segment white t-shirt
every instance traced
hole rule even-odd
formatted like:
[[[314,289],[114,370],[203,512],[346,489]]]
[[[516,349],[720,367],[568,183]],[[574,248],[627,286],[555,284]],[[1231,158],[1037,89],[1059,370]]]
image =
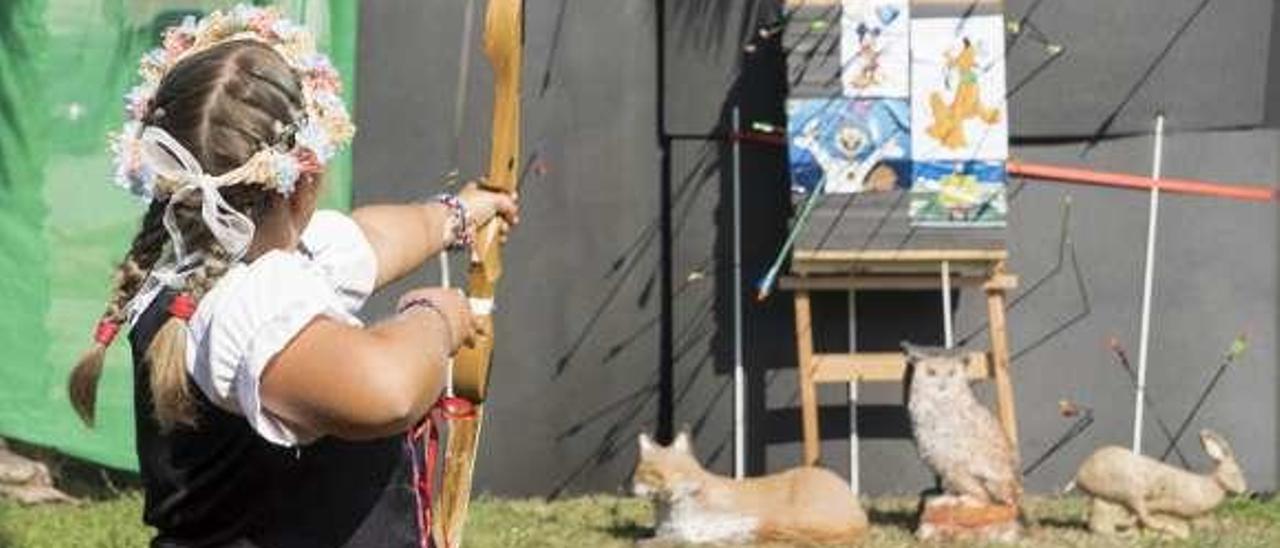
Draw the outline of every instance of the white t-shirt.
[[[263,408],[259,392],[261,375],[272,359],[316,317],[323,316],[354,326],[363,325],[355,315],[374,288],[377,267],[373,249],[358,225],[349,217],[335,211],[317,211],[301,236],[303,251],[272,250],[250,262],[234,265],[201,300],[188,325],[186,369],[205,396],[220,408],[244,416],[257,433],[273,444],[291,446],[311,442],[319,436],[285,423]],[[136,299],[144,310],[153,298]]]

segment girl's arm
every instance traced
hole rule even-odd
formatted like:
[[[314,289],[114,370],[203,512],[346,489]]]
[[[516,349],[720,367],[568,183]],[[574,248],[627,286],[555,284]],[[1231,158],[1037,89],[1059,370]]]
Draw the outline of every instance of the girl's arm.
[[[411,306],[388,320],[368,328],[355,327],[322,317],[314,320],[268,364],[260,379],[260,395],[264,408],[301,432],[356,440],[378,438],[402,432],[416,424],[444,389],[446,359],[474,333],[468,305],[460,292],[433,288],[407,293],[401,303],[426,300],[433,304]]]
[[[377,264],[375,290],[411,272],[428,259],[438,254],[447,247],[445,228],[450,211],[442,204],[432,202],[397,205],[373,205],[361,207],[353,211],[351,215],[364,233],[374,251]]]
[[[361,228],[373,248],[377,263],[376,290],[416,269],[427,260],[443,251],[450,243],[447,227],[450,215],[449,208],[436,202],[395,205],[375,205],[358,208],[351,215]],[[473,227],[481,226],[497,215],[512,225],[517,221],[518,208],[513,196],[481,190],[471,182],[457,195],[467,209],[468,221]]]

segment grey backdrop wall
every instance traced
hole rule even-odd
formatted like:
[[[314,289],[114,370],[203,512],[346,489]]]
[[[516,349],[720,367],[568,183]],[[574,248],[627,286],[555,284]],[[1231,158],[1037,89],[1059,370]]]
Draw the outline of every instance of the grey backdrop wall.
[[[781,122],[785,83],[778,44],[765,41],[749,56],[741,47],[782,14],[776,2],[718,0],[642,1],[526,0],[525,161],[546,167],[525,181],[523,224],[508,247],[508,271],[499,300],[496,368],[477,478],[478,489],[516,496],[621,490],[635,461],[635,434],[659,427],[660,402],[669,401],[670,422],[690,425],[707,466],[726,474],[732,468],[732,342],[728,148],[722,137],[735,104],[747,121]],[[1008,1],[1008,17],[1026,20],[1068,51],[1053,62],[1033,40],[1019,40],[1009,52],[1014,155],[1031,160],[1138,173],[1149,171],[1150,139],[1142,135],[1156,109],[1165,109],[1176,132],[1167,142],[1167,175],[1270,185],[1280,178],[1280,132],[1265,126],[1277,123],[1280,44],[1272,35],[1280,18],[1270,1],[1165,0]],[[1014,180],[1010,227],[1012,267],[1023,279],[1010,311],[1023,459],[1033,462],[1070,424],[1057,413],[1057,400],[1068,397],[1094,408],[1098,421],[1030,476],[1030,488],[1043,491],[1064,484],[1085,454],[1102,443],[1127,443],[1133,405],[1126,379],[1104,346],[1113,335],[1136,352],[1146,197],[1140,193]],[[1277,482],[1276,274],[1276,206],[1170,196],[1162,211],[1150,384],[1161,418],[1175,425],[1193,402],[1232,336],[1248,328],[1252,344],[1241,365],[1228,373],[1195,424],[1218,428],[1234,441],[1256,489],[1274,489]],[[412,199],[438,192],[432,182],[457,159],[464,174],[480,174],[487,155],[490,83],[476,31],[463,137],[455,153],[452,124],[463,2],[362,2],[356,167],[356,203]],[[794,465],[800,458],[790,302],[783,293],[764,303],[748,303],[745,320],[751,423],[748,462],[752,474]],[[748,143],[743,153],[744,267],[749,282],[763,270],[785,234],[789,212],[783,151]],[[932,483],[905,435],[898,388],[880,387],[866,392],[862,429],[877,436],[863,443],[863,487],[869,493],[911,493]],[[866,294],[858,302],[859,345],[867,348],[938,337],[936,294]],[[824,463],[842,472],[847,468],[843,392],[824,392]],[[826,330],[820,344],[847,345],[846,300],[833,294],[817,305]],[[961,294],[956,331],[979,344],[985,337],[977,299]],[[437,281],[433,265],[370,304],[369,317],[383,316],[400,289]],[[1197,467],[1207,462],[1190,436],[1180,446]],[[1147,448],[1163,448],[1161,433],[1148,423]],[[1085,155],[1083,143],[1105,126],[1106,136]],[[1167,49],[1164,59],[1141,84],[1146,69]]]

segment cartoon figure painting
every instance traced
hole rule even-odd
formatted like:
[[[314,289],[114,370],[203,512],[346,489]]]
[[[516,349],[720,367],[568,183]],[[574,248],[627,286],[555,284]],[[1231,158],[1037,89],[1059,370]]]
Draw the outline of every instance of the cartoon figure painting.
[[[869,27],[864,23],[860,23],[853,29],[857,39],[857,48],[853,55],[859,66],[847,80],[854,89],[863,90],[882,83],[884,79],[881,69],[880,59],[884,53],[884,46],[879,43],[881,28]]]
[[[905,100],[855,100],[835,98],[831,99],[793,99],[788,102],[788,128],[793,192],[810,193],[821,184],[824,192],[841,193],[888,190],[908,186],[910,177],[908,107]]]
[[[907,97],[909,93],[909,57],[908,22],[909,0],[842,0],[841,61],[844,96],[854,98],[887,97]]]
[[[914,165],[909,213],[913,226],[922,227],[951,228],[961,227],[978,228],[1004,227],[1008,208],[1005,193],[1005,181],[1006,173],[1004,163],[999,161],[972,161],[966,162],[938,161],[934,162],[918,162]]]
[[[1002,160],[1007,158],[1007,117],[1005,113],[1005,69],[1002,19],[997,16],[974,16],[965,18],[925,18],[912,21],[912,44],[914,56],[912,66],[912,92],[913,114],[917,123],[913,130],[913,146],[918,160]]]
[[[976,58],[976,49],[967,37],[962,39],[962,45],[955,57],[946,52],[946,68],[954,72],[958,83],[954,85],[954,93],[949,102],[944,101],[942,93],[936,91],[930,94],[929,101],[932,118],[932,123],[926,130],[928,134],[939,141],[948,149],[962,149],[969,145],[965,135],[964,122],[975,117],[987,125],[994,125],[1001,120],[1001,110],[982,105],[981,100]]]

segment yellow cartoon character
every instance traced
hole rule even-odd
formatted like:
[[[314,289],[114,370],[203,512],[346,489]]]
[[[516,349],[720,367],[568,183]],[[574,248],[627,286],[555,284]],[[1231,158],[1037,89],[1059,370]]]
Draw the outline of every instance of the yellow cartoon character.
[[[943,178],[940,182],[938,196],[938,202],[947,212],[951,220],[968,220],[969,212],[981,203],[984,193],[975,176],[957,172]]]
[[[976,55],[976,49],[968,38],[964,38],[960,52],[954,56],[949,53],[944,53],[947,71],[956,70],[959,82],[955,89],[954,96],[949,104],[945,102],[940,92],[932,92],[929,99],[933,122],[926,132],[950,149],[960,149],[969,145],[964,130],[964,122],[971,118],[976,118],[989,125],[993,125],[1000,121],[1000,109],[982,106]]]

